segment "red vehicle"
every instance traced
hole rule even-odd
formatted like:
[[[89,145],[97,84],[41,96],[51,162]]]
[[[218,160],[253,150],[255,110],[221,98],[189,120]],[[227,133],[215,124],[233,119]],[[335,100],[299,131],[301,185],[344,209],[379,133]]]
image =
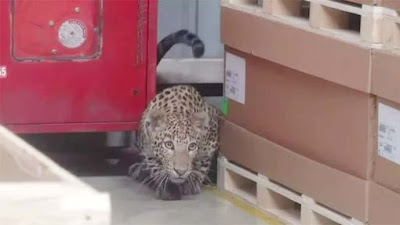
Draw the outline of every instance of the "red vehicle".
[[[109,0],[0,0],[0,123],[18,133],[41,133],[93,131],[133,130],[137,128],[141,115],[150,99],[154,97],[156,88],[157,0],[127,0],[121,1]]]

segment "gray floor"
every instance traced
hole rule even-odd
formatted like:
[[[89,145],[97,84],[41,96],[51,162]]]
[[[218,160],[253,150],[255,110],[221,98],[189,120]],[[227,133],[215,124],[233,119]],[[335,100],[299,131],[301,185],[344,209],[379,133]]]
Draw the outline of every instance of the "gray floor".
[[[228,201],[215,195],[210,191],[204,191],[198,195],[185,200],[169,202],[156,200],[153,192],[139,184],[126,177],[85,177],[81,179],[99,190],[109,192],[112,200],[112,225],[131,225],[135,224],[146,225],[198,225],[202,224],[209,225],[266,225],[266,223],[254,217]]]

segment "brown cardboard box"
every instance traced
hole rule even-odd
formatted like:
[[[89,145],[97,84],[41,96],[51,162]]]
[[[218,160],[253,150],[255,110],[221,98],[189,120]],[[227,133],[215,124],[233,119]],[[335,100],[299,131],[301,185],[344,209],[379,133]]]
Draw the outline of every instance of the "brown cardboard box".
[[[272,16],[262,14],[258,15],[251,13],[241,11],[224,5],[221,12],[221,39],[224,44],[235,49],[245,52],[311,75],[358,90],[369,93],[370,91],[370,61],[371,55],[370,48],[367,44],[348,42],[339,40],[326,35],[326,33],[317,33],[317,29],[311,29],[307,23],[300,30],[301,22],[297,23],[297,27],[283,23]]]
[[[400,1],[398,0],[375,0],[377,4],[378,5],[384,7],[390,8],[395,10],[400,11]]]
[[[247,167],[297,191],[313,197],[317,201],[325,205],[345,214],[356,218],[362,221],[368,221],[372,225],[389,225],[400,224],[400,217],[397,211],[400,210],[400,194],[373,182],[368,182],[311,160],[261,137],[250,132],[243,128],[228,121],[224,121],[221,131],[221,151],[227,158]]]
[[[372,87],[372,92],[379,96],[396,102],[400,102],[400,87],[399,89],[400,79],[399,73],[400,65],[400,55],[391,53],[383,50],[374,50],[372,54],[372,67],[371,71]]]
[[[400,194],[400,165],[377,154],[377,128],[380,111],[376,109],[376,102],[400,111],[399,104],[361,92],[310,76],[306,74],[248,54],[227,48],[227,52],[245,59],[246,70],[245,91],[245,105],[230,99],[227,120],[221,131],[221,151],[224,156],[244,166],[269,177],[297,191],[311,196],[323,204],[347,215],[366,222],[368,214],[366,212],[368,190],[365,185],[371,176],[376,184],[382,186],[379,190]],[[380,222],[381,214],[386,215],[388,207],[393,203],[379,200],[382,210],[374,214]],[[371,195],[376,196],[383,195],[375,190]]]
[[[220,134],[221,142],[221,152],[226,158],[264,175],[275,181],[306,195],[311,196],[316,201],[347,215],[355,218],[361,221],[367,221],[367,182],[363,180],[312,160],[274,143],[255,134],[229,121],[225,121],[222,126]]]
[[[255,171],[263,174],[295,190],[309,195],[324,204],[345,214],[363,221],[368,220],[367,205],[369,193],[366,185],[372,178],[371,193],[371,203],[381,207],[369,206],[372,221],[376,224],[387,221],[400,221],[395,215],[384,211],[393,207],[398,207],[397,196],[400,192],[400,155],[397,164],[393,158],[381,156],[379,152],[381,134],[378,130],[378,119],[382,112],[378,112],[377,101],[396,109],[400,109],[399,67],[400,56],[385,50],[373,50],[362,45],[331,38],[312,31],[287,24],[270,16],[238,10],[226,5],[222,10],[222,39],[227,51],[245,59],[244,98],[240,101],[229,100],[228,121],[222,128],[222,152],[227,158]],[[400,3],[381,0],[375,4],[393,7]],[[400,114],[397,119],[399,124],[398,133],[400,141]]]
[[[376,99],[370,93],[395,102],[400,102],[400,93],[398,73],[400,56],[385,50],[372,50],[354,44],[341,41],[289,25],[273,19],[223,6],[222,11],[222,39],[227,49],[245,57],[251,57],[247,68],[249,76],[246,82],[246,105],[230,101],[229,120],[259,135],[267,138],[307,157],[360,178],[367,179],[372,175],[372,164],[376,147]],[[380,184],[400,192],[400,185],[386,173],[388,168],[397,168],[398,165],[377,156],[377,166],[374,179]],[[242,51],[240,53],[232,48]]]
[[[375,97],[365,93],[341,86],[248,54],[227,48],[227,52],[245,59],[245,104],[229,100],[227,120],[221,131],[222,154],[229,159],[281,183],[299,192],[307,194],[319,202],[343,213],[363,221],[367,221],[367,180],[371,176],[373,147],[376,142],[373,133],[376,121],[375,112]]]
[[[357,4],[362,4],[375,5],[380,6],[397,10],[400,10],[400,1],[398,0],[347,0],[350,2],[359,3]]]
[[[375,161],[375,165],[374,167],[375,169],[373,178],[374,182],[375,182],[386,187],[387,188],[400,194],[400,166],[397,164],[382,157],[378,156],[377,156]]]
[[[397,85],[400,81],[398,73],[400,54],[387,49],[380,50],[372,49],[367,43],[344,39],[333,38],[325,33],[309,27],[307,22],[303,24],[301,21],[285,23],[273,16],[255,12],[248,12],[241,8],[224,4],[221,10],[221,38],[223,43],[230,47],[314,76],[360,91],[373,94],[400,103],[400,89]],[[374,4],[400,9],[400,0],[376,0]]]
[[[376,104],[377,100],[374,96],[332,83],[248,54],[228,48],[225,51],[246,59],[245,105],[229,99],[229,111],[226,119],[255,134],[265,138],[305,157],[365,180],[372,178],[376,182],[400,194],[400,165],[378,155],[377,148],[377,134],[378,116]],[[377,103],[382,103],[400,111],[400,104],[380,98]],[[244,158],[249,157],[253,159],[254,155],[243,155]],[[243,164],[248,168],[248,164]]]
[[[369,216],[369,225],[396,225],[400,224],[400,216],[399,212],[400,208],[400,195],[388,189],[373,182],[369,182],[369,208],[368,212]]]
[[[227,116],[228,120],[254,133],[311,159],[363,179],[369,178],[372,166],[372,153],[375,142],[373,132],[375,124],[375,98],[365,93],[323,80],[269,61],[227,48],[228,52],[246,59],[245,105],[229,99],[229,112]]]

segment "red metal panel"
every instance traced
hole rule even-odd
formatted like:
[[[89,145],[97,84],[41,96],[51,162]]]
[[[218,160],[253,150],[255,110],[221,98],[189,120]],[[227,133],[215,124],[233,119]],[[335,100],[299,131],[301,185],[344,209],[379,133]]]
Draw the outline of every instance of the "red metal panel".
[[[156,77],[157,79],[156,71],[157,61],[156,63],[157,53],[157,35],[158,13],[158,9],[157,0],[149,0],[148,18],[148,54],[147,87],[147,96],[146,98],[148,103],[155,97],[157,84]]]
[[[100,34],[101,28],[100,18],[102,13],[101,0],[60,0],[56,1],[42,0],[14,0],[11,8],[12,17],[13,53],[14,57],[19,60],[26,59],[61,58],[89,58],[97,56],[100,50]]]
[[[100,39],[102,36],[102,47],[98,57],[88,60],[77,59],[60,61],[56,56],[48,54],[48,49],[53,48],[55,42],[47,41],[37,51],[33,48],[24,48],[19,52],[14,52],[22,57],[45,56],[46,60],[36,61],[18,61],[13,58],[10,50],[11,42],[11,30],[13,26],[10,20],[11,0],[2,0],[0,4],[0,66],[7,66],[8,77],[0,80],[0,122],[20,132],[106,131],[111,130],[123,130],[135,128],[148,101],[155,94],[156,30],[156,0],[103,0],[103,29],[98,30]],[[60,50],[56,52],[64,57],[83,57],[79,54],[83,51],[88,55],[93,51],[83,46],[74,50],[63,49],[59,46]],[[55,19],[55,29],[64,21],[70,19],[76,19],[75,12],[60,15],[60,20]],[[97,0],[83,1],[68,1],[67,5],[75,3],[80,4],[80,12],[86,9],[84,3],[92,6]],[[39,1],[26,1],[31,4],[42,4],[51,2],[50,6],[60,1],[47,0]],[[97,27],[95,19],[85,20],[82,16],[81,21],[89,21],[87,27],[91,29]],[[56,16],[45,17],[46,11],[42,11],[40,16],[42,23],[48,26],[48,18]],[[43,32],[47,34],[57,41],[57,32],[50,32],[46,26]],[[33,46],[32,41],[26,40],[27,46]],[[96,10],[99,8],[87,6],[89,10]],[[16,35],[14,41],[20,41]],[[92,43],[96,42],[96,38],[92,38]],[[65,12],[59,8],[59,12]],[[77,8],[71,6],[67,8]]]

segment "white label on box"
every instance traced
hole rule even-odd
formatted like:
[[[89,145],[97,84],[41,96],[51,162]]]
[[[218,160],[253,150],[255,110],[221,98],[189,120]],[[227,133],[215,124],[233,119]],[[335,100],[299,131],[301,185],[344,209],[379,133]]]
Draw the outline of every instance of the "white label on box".
[[[378,155],[395,163],[400,165],[400,111],[379,102],[378,107]]]
[[[246,63],[245,59],[229,53],[226,53],[225,60],[225,97],[229,98],[240,103],[245,104],[245,97],[246,67]]]

